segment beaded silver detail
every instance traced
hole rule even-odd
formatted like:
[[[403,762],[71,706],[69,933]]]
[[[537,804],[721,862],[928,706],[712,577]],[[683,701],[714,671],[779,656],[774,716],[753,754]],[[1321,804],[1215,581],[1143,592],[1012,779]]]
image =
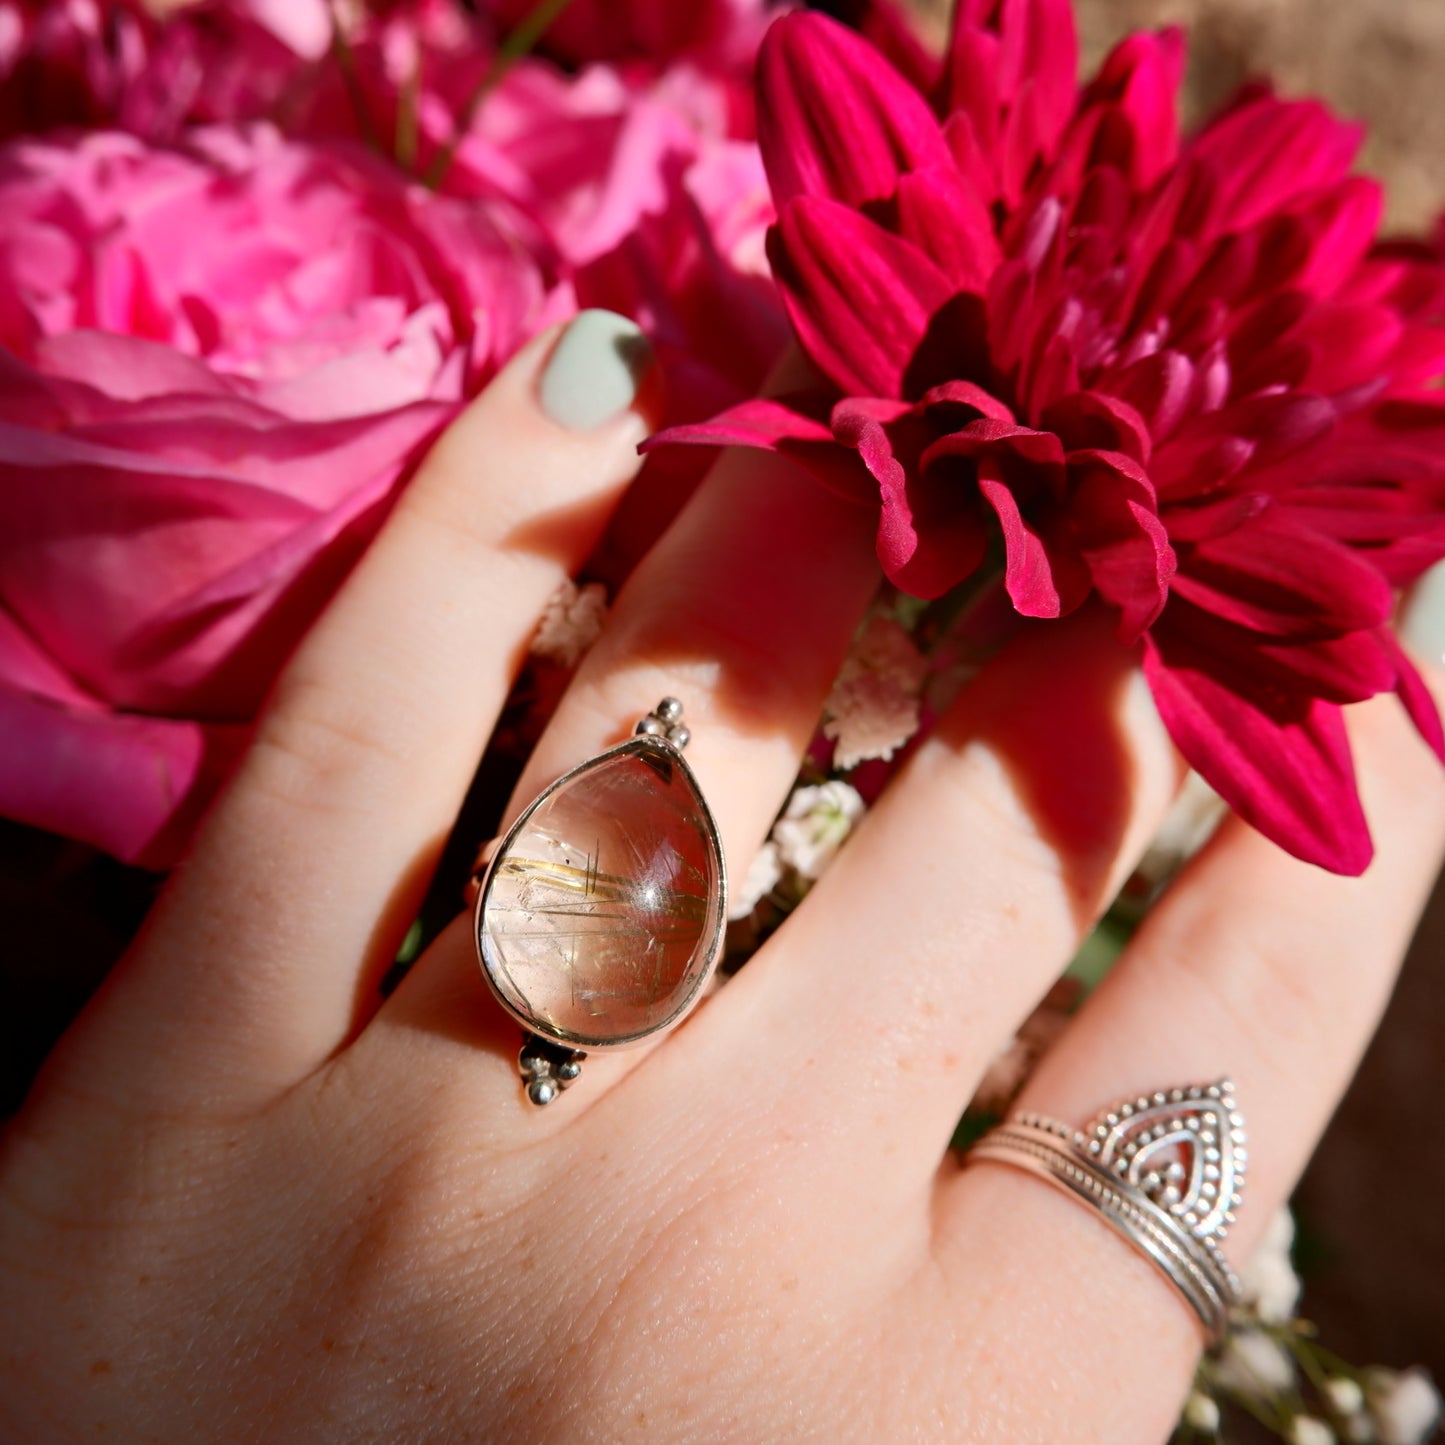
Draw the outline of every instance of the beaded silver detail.
[[[993,1161],[1031,1172],[1095,1208],[1106,1222],[1156,1265],[1194,1311],[1212,1343],[1223,1339],[1231,1309],[1241,1300],[1241,1283],[1219,1247],[1241,1202],[1246,1159],[1244,1123],[1228,1079],[1211,1084],[1175,1087],[1115,1103],[1079,1130],[1039,1114],[1022,1113],[985,1135],[970,1151],[966,1161]]]

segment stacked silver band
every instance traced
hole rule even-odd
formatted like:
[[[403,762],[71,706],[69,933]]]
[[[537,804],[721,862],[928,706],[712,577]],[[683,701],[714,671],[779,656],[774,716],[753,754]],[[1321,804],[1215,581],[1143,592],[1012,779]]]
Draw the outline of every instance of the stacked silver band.
[[[968,1162],[994,1161],[1033,1174],[1092,1207],[1121,1236],[1156,1265],[1197,1316],[1210,1343],[1220,1342],[1226,1331],[1231,1310],[1241,1299],[1241,1284],[1219,1247],[1240,1203],[1246,1157],[1243,1124],[1228,1080],[1174,1088],[1118,1103],[1079,1130],[1038,1115],[1022,1114],[986,1134],[969,1152]]]

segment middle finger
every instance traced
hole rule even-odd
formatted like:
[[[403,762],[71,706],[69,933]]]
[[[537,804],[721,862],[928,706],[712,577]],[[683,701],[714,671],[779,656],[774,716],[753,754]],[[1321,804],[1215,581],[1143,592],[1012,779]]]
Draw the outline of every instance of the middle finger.
[[[895,1156],[889,1186],[921,1195],[930,1190],[940,1156],[987,1065],[1053,981],[1134,866],[1167,809],[1183,770],[1129,650],[1119,646],[1102,614],[1030,628],[976,678],[878,803],[782,932],[717,1002],[741,1038],[738,1079],[775,1079],[780,1048],[807,1068],[789,1094],[800,1127],[827,1122],[846,1143],[845,1170],[872,1146]]]

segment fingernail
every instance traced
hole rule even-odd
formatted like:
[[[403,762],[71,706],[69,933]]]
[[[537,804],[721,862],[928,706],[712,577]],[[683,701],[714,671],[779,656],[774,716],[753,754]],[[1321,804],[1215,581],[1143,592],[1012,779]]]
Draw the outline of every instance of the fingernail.
[[[653,363],[653,348],[638,326],[629,319],[607,310],[595,309],[580,312],[564,330],[538,383],[542,408],[552,420],[569,429],[583,431],[595,428],[623,413],[635,403],[641,382]]]
[[[1445,664],[1445,561],[1423,575],[1411,589],[1402,612],[1399,630],[1401,638],[1415,653],[1438,665]]]

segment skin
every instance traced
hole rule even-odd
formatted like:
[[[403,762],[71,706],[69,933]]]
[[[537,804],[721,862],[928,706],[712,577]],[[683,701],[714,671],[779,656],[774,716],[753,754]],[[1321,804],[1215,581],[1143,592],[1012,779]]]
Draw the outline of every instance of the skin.
[[[677,1031],[630,1053],[590,1058],[580,1086],[545,1111],[524,1104],[515,1071],[517,1036],[480,983],[465,919],[443,934],[384,1005],[374,982],[399,943],[547,597],[593,548],[649,424],[633,411],[584,435],[553,425],[534,401],[553,336],[525,350],[438,445],[366,559],[286,669],[248,758],[125,960],[54,1055],[0,1149],[0,1439],[30,1441],[1160,1441],[1169,1434],[1201,1344],[1194,1318],[1159,1275],[1085,1209],[1024,1175],[993,1165],[962,1168],[946,1141],[982,1073],[1130,870],[1167,807],[1181,770],[1132,664],[1095,616],[1030,629],[966,690],[782,933]],[[1119,1096],[1231,1074],[1250,1125],[1250,1181],[1228,1253],[1242,1261],[1293,1184],[1368,1038],[1445,849],[1445,784],[1391,701],[1355,708],[1354,739],[1379,858],[1362,880],[1311,870],[1231,821],[1189,869],[1030,1083],[1022,1104],[1078,1123]],[[877,582],[870,517],[773,462],[728,456],[633,576],[518,785],[512,817],[555,775],[618,738],[665,693],[686,702],[693,762],[739,876],[782,802],[852,630]]]

